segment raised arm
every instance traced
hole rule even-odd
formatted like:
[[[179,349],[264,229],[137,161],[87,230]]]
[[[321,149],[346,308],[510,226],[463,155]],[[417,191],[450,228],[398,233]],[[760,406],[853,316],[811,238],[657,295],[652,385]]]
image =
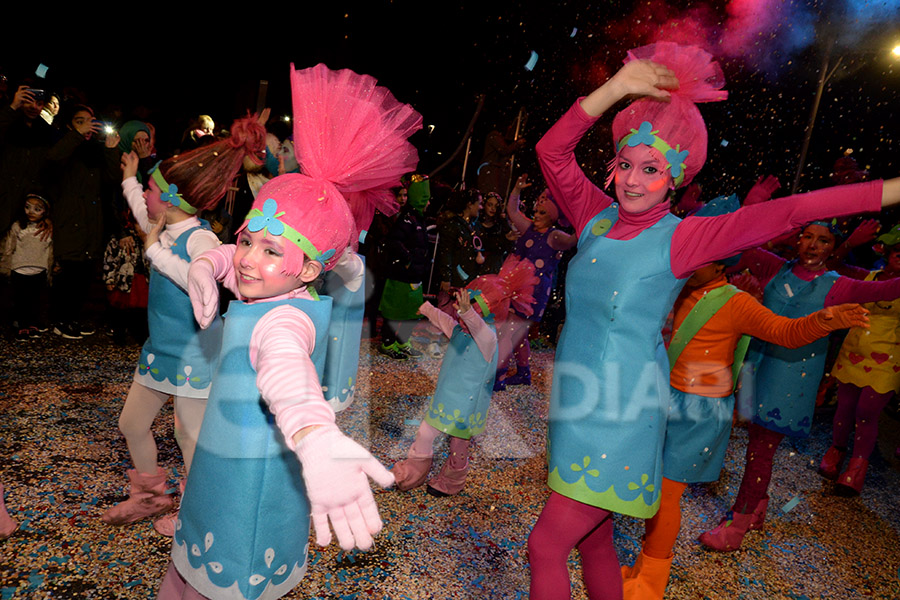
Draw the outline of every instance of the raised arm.
[[[740,251],[759,246],[771,239],[813,220],[844,216],[861,212],[877,212],[884,201],[885,195],[881,180],[843,186],[837,186],[742,208],[733,213],[712,217],[688,217],[678,224],[672,239],[671,265],[673,274],[680,278],[687,277],[698,268],[711,262],[729,257]]]
[[[425,301],[417,311],[427,318],[448,338],[452,336],[453,329],[457,324],[455,320],[443,311],[437,308],[430,303]]]
[[[520,210],[520,201],[521,191],[525,188],[533,185],[527,181],[528,175],[523,173],[517,180],[507,202],[507,212],[509,219],[518,232],[525,232],[532,223]]]

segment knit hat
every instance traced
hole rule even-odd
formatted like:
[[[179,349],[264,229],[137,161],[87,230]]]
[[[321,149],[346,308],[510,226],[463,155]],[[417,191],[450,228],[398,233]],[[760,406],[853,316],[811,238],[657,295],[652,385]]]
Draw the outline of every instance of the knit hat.
[[[668,165],[675,187],[689,183],[700,170],[705,162],[707,153],[707,131],[702,116],[694,103],[726,100],[727,92],[722,89],[725,83],[721,69],[710,54],[698,47],[681,45],[670,42],[659,42],[629,51],[625,63],[635,60],[649,60],[663,65],[673,71],[679,82],[679,88],[670,92],[670,97],[664,100],[648,97],[637,99],[616,115],[612,127],[617,155],[625,145],[632,147],[643,144],[656,150]]]

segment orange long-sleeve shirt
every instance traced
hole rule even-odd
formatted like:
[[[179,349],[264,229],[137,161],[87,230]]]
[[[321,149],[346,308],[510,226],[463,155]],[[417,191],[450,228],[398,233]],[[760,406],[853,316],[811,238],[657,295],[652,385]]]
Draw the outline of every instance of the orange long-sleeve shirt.
[[[732,368],[735,348],[740,337],[745,334],[776,344],[790,348],[800,347],[827,335],[829,331],[819,324],[814,313],[806,317],[792,319],[777,315],[744,292],[738,292],[728,300],[722,308],[716,312],[687,344],[671,370],[670,379],[671,386],[684,392],[709,397],[727,397],[733,389]],[[700,287],[684,289],[674,304],[674,331],[676,332],[695,305],[706,293],[728,283],[723,275]]]

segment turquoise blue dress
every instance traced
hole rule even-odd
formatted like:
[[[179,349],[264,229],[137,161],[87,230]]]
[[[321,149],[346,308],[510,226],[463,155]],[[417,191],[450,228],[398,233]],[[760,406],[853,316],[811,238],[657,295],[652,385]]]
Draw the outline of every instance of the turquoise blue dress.
[[[755,377],[751,380],[755,390],[752,421],[768,429],[792,437],[805,437],[809,435],[818,387],[824,372],[829,337],[825,337],[800,348],[792,349],[753,340],[747,360],[754,365]],[[785,264],[765,287],[763,304],[777,314],[791,318],[806,316],[825,307],[826,296],[840,276],[834,272],[827,272],[810,281],[803,280],[792,272],[795,261]],[[744,377],[744,387],[751,383]]]
[[[364,283],[354,292],[347,289],[342,279],[331,270],[325,275],[324,293],[332,299],[332,315],[328,325],[327,354],[322,382],[322,390],[325,398],[337,413],[351,406],[356,389],[360,344],[365,304],[365,287]]]
[[[666,317],[686,280],[676,278],[671,269],[670,256],[671,238],[680,220],[670,213],[629,241],[607,239],[606,234],[618,218],[618,203],[613,203],[593,218],[581,232],[577,253],[569,265],[566,289],[567,317],[558,346],[552,383],[548,448],[549,488],[565,496],[604,509],[641,518],[653,517],[659,505],[662,464],[662,452],[670,394],[668,360],[661,333]]]
[[[135,382],[157,391],[182,397],[203,398],[208,397],[212,373],[219,351],[222,332],[222,320],[217,316],[206,330],[201,329],[195,321],[189,295],[156,269],[152,267],[149,281],[148,322],[149,336],[142,348],[134,378]],[[192,233],[202,228],[196,227],[182,233],[169,249],[178,257],[189,262],[191,258],[187,251],[187,243]]]
[[[467,334],[458,323],[454,328],[441,367],[435,391],[426,414],[426,422],[440,431],[459,438],[468,439],[483,432],[491,398],[498,359],[498,350],[496,346],[491,360],[487,361],[471,335]],[[494,331],[493,323],[486,323]]]
[[[287,446],[256,386],[256,373],[250,362],[249,343],[255,325],[269,310],[287,304],[298,308],[310,317],[316,329],[315,349],[311,357],[320,377],[323,371],[326,352],[325,337],[332,303],[326,298],[319,301],[298,299],[250,304],[232,301],[226,315],[222,349],[190,474],[178,516],[172,550],[173,563],[183,578],[204,596],[216,599],[268,600],[286,595],[304,576],[307,566],[310,507],[305,490],[299,460]],[[319,380],[298,385],[319,385]]]

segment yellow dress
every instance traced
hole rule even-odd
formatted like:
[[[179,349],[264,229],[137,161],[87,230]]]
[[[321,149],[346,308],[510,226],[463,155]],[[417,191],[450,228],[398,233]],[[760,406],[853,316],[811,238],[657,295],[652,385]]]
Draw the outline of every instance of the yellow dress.
[[[863,305],[869,312],[870,329],[856,327],[849,330],[831,373],[839,382],[852,384],[861,388],[869,386],[879,393],[900,391],[900,298],[893,301],[882,301],[867,303]],[[874,281],[881,271],[873,271],[866,277],[866,281]]]

